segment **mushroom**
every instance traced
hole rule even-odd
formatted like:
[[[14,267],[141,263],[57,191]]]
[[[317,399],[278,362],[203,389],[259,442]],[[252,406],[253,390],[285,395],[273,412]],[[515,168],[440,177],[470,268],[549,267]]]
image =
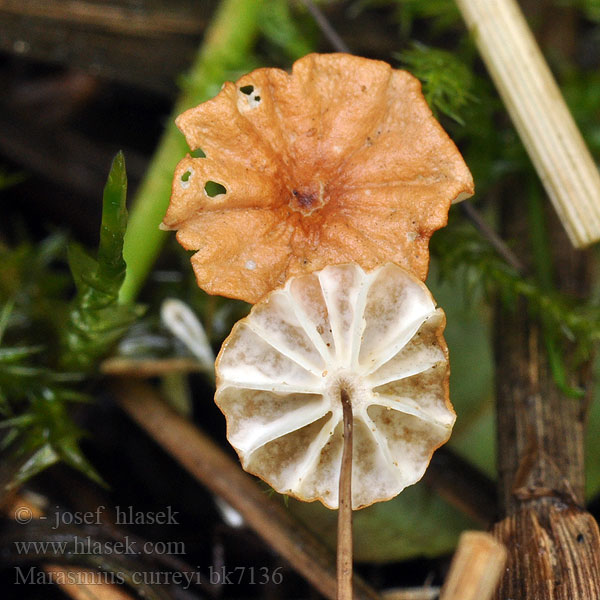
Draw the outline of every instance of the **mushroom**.
[[[223,345],[216,362],[217,384],[216,402],[227,418],[227,438],[236,450],[245,469],[263,479],[277,491],[307,501],[320,500],[327,508],[337,508],[341,458],[344,444],[344,399],[350,404],[353,430],[352,509],[357,509],[392,497],[421,478],[435,449],[448,440],[456,417],[448,398],[449,369],[447,348],[442,335],[446,318],[423,283],[400,266],[391,263],[366,272],[357,264],[327,266],[321,271],[292,278],[253,307],[248,317],[238,322]]]
[[[355,262],[367,270],[390,261],[397,263],[424,280],[428,270],[428,241],[433,232],[446,224],[450,203],[473,194],[473,180],[458,150],[434,118],[422,94],[419,81],[405,71],[394,70],[386,63],[343,54],[310,55],[296,61],[291,74],[275,68],[259,68],[234,83],[227,82],[215,98],[178,116],[177,123],[193,151],[176,168],[171,202],[161,227],[178,230],[177,239],[186,249],[198,251],[191,257],[199,286],[206,291],[255,303],[292,276],[323,269],[327,265]]]

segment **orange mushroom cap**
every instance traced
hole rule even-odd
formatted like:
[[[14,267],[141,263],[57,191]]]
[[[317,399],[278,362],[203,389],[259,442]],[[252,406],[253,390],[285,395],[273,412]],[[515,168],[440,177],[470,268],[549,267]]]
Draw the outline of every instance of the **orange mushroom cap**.
[[[385,63],[344,54],[308,55],[294,63],[291,75],[279,69],[262,68],[245,75],[236,83],[227,82],[215,98],[180,115],[176,121],[192,150],[203,149],[204,158],[185,157],[176,168],[170,204],[162,227],[178,230],[177,239],[187,249],[197,251],[192,260],[198,283],[206,292],[256,302],[293,275],[319,270],[327,265],[354,262],[367,269],[393,261],[425,280],[429,263],[428,244],[431,234],[446,224],[450,203],[473,194],[473,179],[458,150],[431,113],[416,78]],[[220,183],[226,191],[215,195],[206,182]]]

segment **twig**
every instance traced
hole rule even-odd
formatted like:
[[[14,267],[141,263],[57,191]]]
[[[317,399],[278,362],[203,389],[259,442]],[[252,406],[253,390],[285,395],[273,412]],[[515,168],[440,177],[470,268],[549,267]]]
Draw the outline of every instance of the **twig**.
[[[351,402],[347,391],[343,387],[340,391],[340,398],[343,410],[343,447],[339,483],[338,535],[337,546],[337,600],[351,600],[352,596],[353,552],[352,523],[352,459],[353,437],[353,419]]]
[[[480,212],[468,201],[464,201],[460,205],[462,211],[471,221],[479,232],[485,237],[496,250],[500,256],[520,274],[524,274],[525,269],[524,266],[517,256],[502,239],[485,221],[482,217]]]
[[[322,32],[336,51],[350,54],[351,52],[347,44],[342,39],[331,25],[328,20],[318,6],[316,6],[312,0],[301,0],[302,3],[311,14]]]
[[[440,600],[487,600],[492,597],[497,585],[506,560],[506,548],[488,533],[468,531],[462,534],[447,577],[440,596]]]
[[[177,414],[164,403],[153,388],[143,383],[124,380],[115,390],[118,402],[125,412],[197,479],[226,501],[242,515],[247,524],[251,527],[276,551],[283,557],[323,595],[333,600],[336,596],[336,572],[335,559],[330,550],[299,524],[281,504],[267,497],[256,484],[252,477],[242,471],[237,462],[233,460],[195,426]],[[355,575],[353,586],[353,600],[373,600],[380,597],[373,589]]]

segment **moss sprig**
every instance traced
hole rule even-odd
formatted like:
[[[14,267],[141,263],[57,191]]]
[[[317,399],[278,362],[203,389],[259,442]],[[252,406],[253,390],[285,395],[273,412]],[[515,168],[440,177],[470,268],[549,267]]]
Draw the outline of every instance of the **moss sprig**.
[[[89,255],[79,244],[71,243],[68,253],[69,264],[77,289],[77,294],[71,304],[68,319],[61,338],[61,367],[88,372],[111,348],[135,320],[143,314],[143,307],[119,302],[119,291],[125,278],[126,266],[123,256],[123,241],[127,225],[126,195],[127,183],[124,157],[120,152],[114,159],[104,191],[102,221],[99,247],[96,259]]]
[[[434,113],[443,113],[461,125],[465,125],[465,120],[462,115],[464,108],[477,99],[473,92],[474,80],[471,70],[455,55],[447,51],[430,47],[415,41],[409,49],[395,55],[397,59],[411,71],[423,83],[423,93]]]
[[[79,245],[71,244],[68,250],[68,259],[77,292],[71,303],[66,300],[69,283],[63,268],[67,253],[66,238],[58,233],[35,246],[25,243],[13,249],[0,247],[0,425],[0,451],[8,453],[15,465],[11,486],[20,484],[48,467],[61,461],[82,472],[98,483],[102,483],[101,477],[83,454],[79,444],[86,434],[77,424],[73,416],[73,405],[91,400],[80,389],[82,382],[88,380],[99,362],[143,311],[139,306],[119,304],[118,296],[126,271],[122,250],[127,221],[125,204],[127,184],[124,158],[120,152],[113,162],[104,192],[100,244],[95,259]]]
[[[532,278],[522,276],[502,259],[488,241],[466,223],[454,217],[448,227],[438,232],[432,237],[431,252],[436,262],[441,279],[462,280],[466,299],[488,299],[498,297],[507,308],[515,310],[519,299],[523,298],[532,314],[540,318],[553,334],[577,345],[576,358],[581,361],[590,358],[593,347],[600,339],[600,306],[571,298],[552,289],[546,289]]]

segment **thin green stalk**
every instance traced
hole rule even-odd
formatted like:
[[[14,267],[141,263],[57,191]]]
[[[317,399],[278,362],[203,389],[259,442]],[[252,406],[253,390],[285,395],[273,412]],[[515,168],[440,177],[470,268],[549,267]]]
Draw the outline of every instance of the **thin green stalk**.
[[[135,299],[166,239],[166,233],[158,229],[170,200],[171,182],[176,164],[189,150],[183,136],[174,125],[174,118],[185,110],[196,105],[210,97],[231,71],[242,68],[259,30],[259,17],[264,0],[222,0],[205,36],[203,44],[185,82],[185,87],[176,105],[133,203],[124,245],[124,257],[127,264],[126,278],[120,291],[120,301],[127,304]]]

